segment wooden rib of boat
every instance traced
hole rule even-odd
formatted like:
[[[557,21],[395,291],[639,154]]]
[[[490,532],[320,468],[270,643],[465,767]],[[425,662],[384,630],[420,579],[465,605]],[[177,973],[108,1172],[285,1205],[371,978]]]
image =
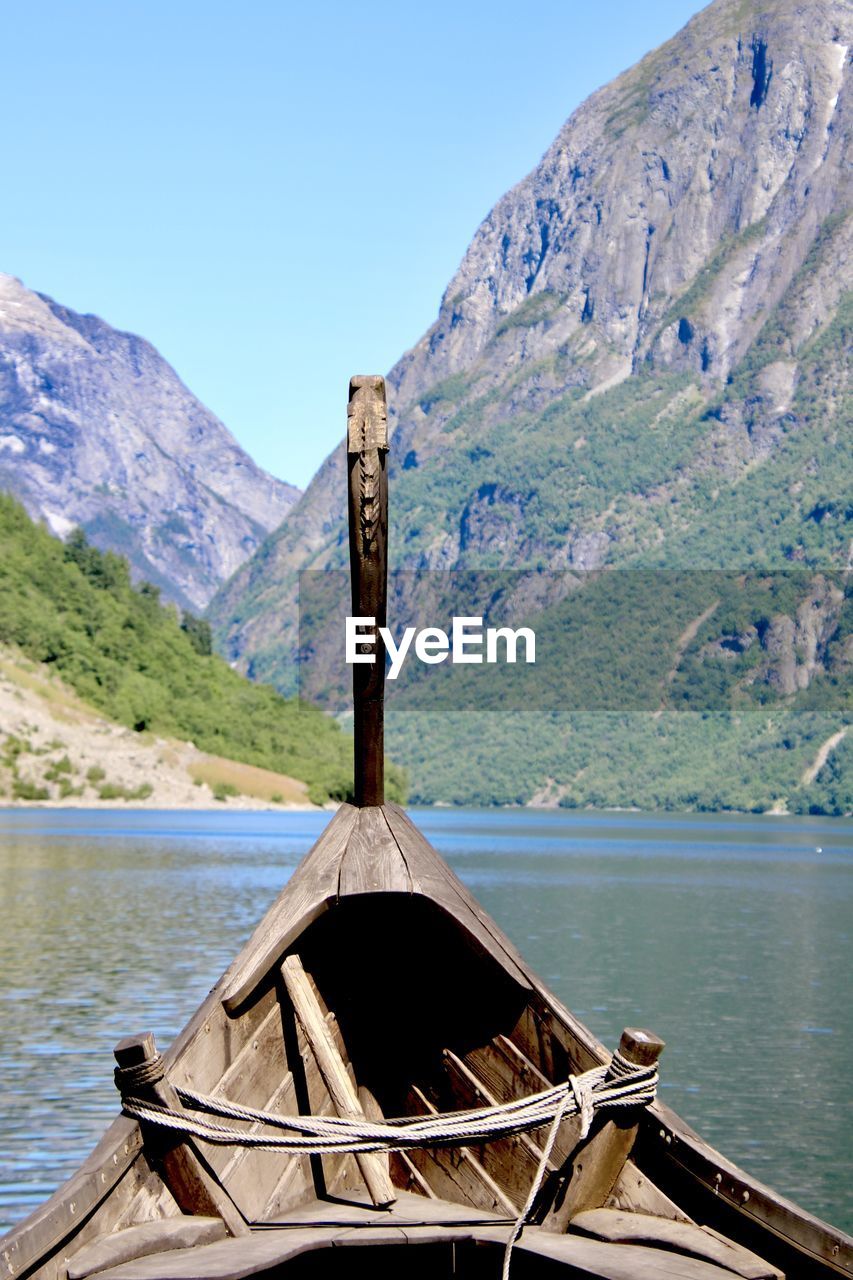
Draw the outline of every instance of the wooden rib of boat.
[[[237,1280],[248,1275],[331,1276],[357,1264],[377,1278],[395,1274],[499,1276],[508,1242],[538,1174],[543,1180],[511,1257],[513,1275],[700,1280],[827,1277],[853,1274],[853,1240],[777,1195],[714,1151],[661,1102],[626,1109],[616,1122],[600,1111],[585,1137],[578,1114],[561,1121],[546,1152],[547,1127],[466,1145],[313,1155],[221,1145],[121,1115],[76,1174],[45,1205],[7,1235],[0,1249],[3,1277],[51,1280]],[[341,806],[240,954],[157,1066],[152,1037],[132,1037],[116,1048],[120,1079],[132,1079],[136,1098],[195,1116],[185,1091],[268,1112],[305,1116],[414,1117],[500,1106],[609,1062],[610,1054],[550,992],[400,808],[384,802],[382,780],[382,662],[355,666],[356,803]],[[351,384],[349,429],[351,548],[355,612],[384,621],[386,512],[384,384],[362,377]],[[663,1046],[650,1033],[625,1032],[623,1056],[650,1063]]]

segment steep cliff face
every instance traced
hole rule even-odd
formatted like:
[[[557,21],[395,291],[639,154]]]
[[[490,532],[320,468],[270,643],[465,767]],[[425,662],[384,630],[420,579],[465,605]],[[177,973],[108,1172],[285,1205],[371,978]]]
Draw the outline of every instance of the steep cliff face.
[[[27,289],[12,276],[0,275],[0,487],[16,494],[34,517],[42,518],[60,536],[80,524],[94,544],[126,554],[136,573],[160,585],[169,598],[202,609],[218,586],[248,558],[293,505],[300,491],[261,471],[241,449],[225,427],[196,400],[153,346],[134,335],[118,332],[94,316],[83,316]]]
[[[673,39],[593,96],[570,118],[536,169],[499,202],[484,221],[443,297],[436,324],[388,375],[393,479],[394,561],[398,567],[534,565],[581,568],[618,563],[724,566],[758,563],[844,564],[848,544],[843,455],[849,466],[851,298],[850,50],[853,45],[853,11],[846,0],[715,0]],[[297,570],[343,563],[344,457],[338,450],[326,462],[282,526],[215,599],[211,614],[228,655],[254,674],[287,682]]]

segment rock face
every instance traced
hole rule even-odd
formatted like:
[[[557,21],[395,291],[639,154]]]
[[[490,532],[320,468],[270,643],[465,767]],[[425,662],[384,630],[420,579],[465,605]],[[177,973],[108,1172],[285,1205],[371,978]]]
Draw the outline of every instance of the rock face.
[[[570,118],[536,169],[499,202],[484,221],[445,292],[436,323],[389,374],[389,425],[392,431],[394,562],[398,567],[534,565],[563,568],[635,563],[734,567],[750,563],[844,565],[849,539],[840,450],[850,447],[851,215],[850,143],[853,12],[847,0],[716,0],[666,44],[589,99]],[[344,458],[338,450],[325,463],[284,524],[216,598],[211,611],[223,648],[246,670],[286,684],[296,571],[343,562]]]
[[[42,519],[60,537],[79,524],[94,545],[126,554],[136,575],[156,583],[167,597],[198,610],[203,609],[216,589],[250,556],[298,498],[299,490],[261,471],[241,449],[225,427],[196,400],[153,346],[136,336],[120,332],[93,316],[82,316],[26,288],[14,277],[0,274],[0,487],[20,497],[33,517]]]

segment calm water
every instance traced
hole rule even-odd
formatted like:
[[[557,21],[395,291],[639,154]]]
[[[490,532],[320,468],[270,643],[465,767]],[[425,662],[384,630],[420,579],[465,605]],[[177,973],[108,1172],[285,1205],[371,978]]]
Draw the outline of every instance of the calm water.
[[[780,1191],[849,1230],[853,1224],[850,1102],[853,1011],[850,998],[853,823],[842,820],[446,811],[418,812],[415,819],[547,982],[606,1043],[614,1046],[624,1025],[648,1025],[665,1038],[663,1097],[711,1142]],[[116,1112],[111,1048],[124,1035],[151,1028],[165,1046],[216,980],[328,819],[328,814],[148,813],[0,810],[0,989],[4,993],[0,1043],[0,1226],[7,1226],[41,1202],[79,1163]]]

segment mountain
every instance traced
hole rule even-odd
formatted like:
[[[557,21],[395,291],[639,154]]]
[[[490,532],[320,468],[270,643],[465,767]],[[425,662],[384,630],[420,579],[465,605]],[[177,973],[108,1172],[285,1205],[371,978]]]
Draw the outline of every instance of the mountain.
[[[388,375],[393,517],[393,563],[398,567],[541,565],[556,569],[632,563],[717,566],[749,563],[837,565],[846,561],[850,512],[844,464],[849,464],[851,295],[850,47],[853,43],[853,14],[846,0],[715,0],[670,41],[583,104],[567,122],[537,168],[490,211],[444,294],[436,323]],[[329,457],[283,523],[214,599],[210,613],[223,651],[244,670],[287,686],[292,677],[295,574],[302,568],[344,564],[344,456],[340,448]]]
[[[175,372],[146,340],[114,329],[95,316],[82,315],[24,287],[18,279],[0,273],[0,487],[16,495],[34,518],[43,519],[54,533],[65,537],[75,525],[83,528],[92,544],[126,554],[136,575],[157,584],[171,600],[200,611],[215,591],[255,550],[295,503],[300,491],[257,468],[227,430],[183,385]]]
[[[404,570],[535,570],[550,576],[545,612],[604,570],[785,570],[795,574],[796,590],[780,582],[763,602],[757,578],[748,604],[724,610],[713,574],[689,587],[660,576],[651,591],[658,610],[645,633],[616,616],[612,623],[660,649],[659,706],[594,709],[583,724],[567,712],[555,723],[564,687],[554,682],[550,707],[498,707],[488,725],[452,712],[457,682],[436,683],[436,711],[405,718],[389,703],[389,743],[411,772],[415,799],[691,807],[850,809],[853,797],[838,770],[850,759],[841,682],[852,656],[843,572],[850,563],[853,295],[850,137],[853,12],[847,0],[715,0],[670,41],[594,95],[571,116],[537,167],[489,212],[444,294],[436,323],[388,374],[393,567]],[[345,463],[340,447],[326,461],[278,530],[217,594],[208,613],[222,652],[248,674],[286,689],[294,687],[298,572],[346,566]],[[788,681],[754,681],[781,645],[790,675],[808,644],[803,619],[829,589],[835,602],[821,624],[817,661]],[[419,618],[419,585],[394,600],[398,625]],[[685,669],[694,711],[674,710],[672,691]],[[665,641],[653,630],[671,614]],[[695,602],[694,615],[682,618],[683,600]],[[707,689],[729,692],[702,702]],[[329,689],[342,687],[330,667]]]

